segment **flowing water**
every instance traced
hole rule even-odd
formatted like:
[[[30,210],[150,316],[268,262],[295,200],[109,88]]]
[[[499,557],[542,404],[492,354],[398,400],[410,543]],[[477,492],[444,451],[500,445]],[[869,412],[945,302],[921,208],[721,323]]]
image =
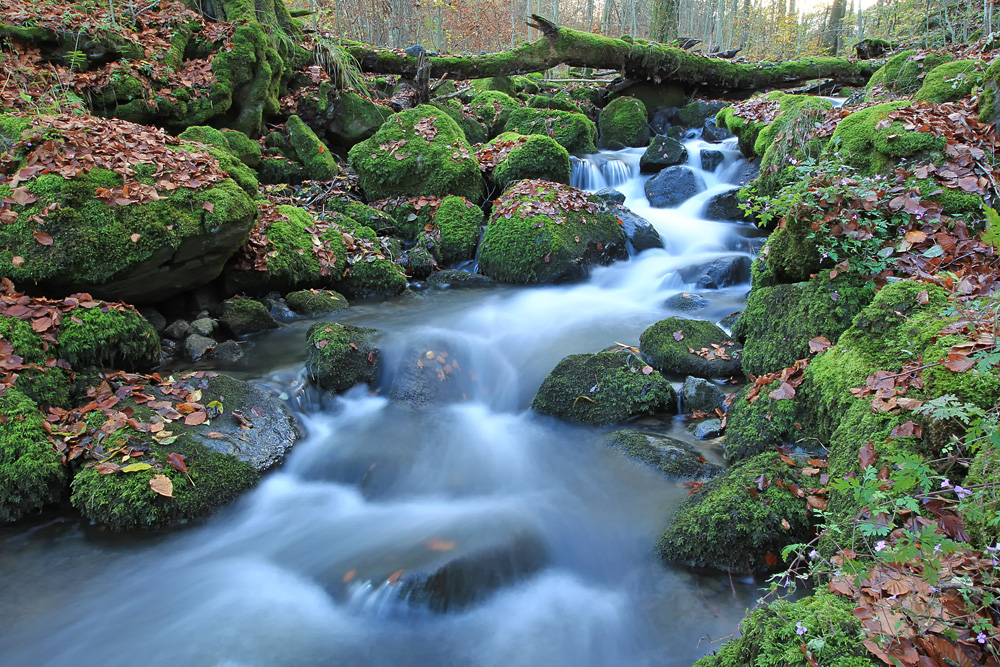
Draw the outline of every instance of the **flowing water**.
[[[604,430],[571,425],[527,411],[533,393],[557,361],[568,354],[597,351],[617,341],[635,345],[642,329],[669,314],[663,299],[687,288],[676,275],[679,268],[746,251],[747,226],[699,219],[707,198],[729,188],[743,167],[733,144],[726,144],[724,162],[712,173],[701,171],[699,152],[713,146],[694,139],[686,146],[706,189],[676,210],[650,209],[637,168],[641,148],[600,154],[575,163],[574,182],[591,189],[614,186],[627,195],[626,205],[654,224],[668,245],[594,271],[586,282],[563,286],[428,291],[385,303],[355,305],[338,320],[380,328],[387,371],[377,394],[357,388],[338,398],[321,397],[301,386],[307,322],[295,322],[256,340],[245,365],[234,370],[287,394],[308,431],[283,464],[244,498],[202,523],[169,534],[140,538],[113,536],[69,519],[49,519],[0,530],[0,663],[7,665],[156,665],[543,666],[687,666],[732,632],[756,593],[752,583],[662,565],[651,552],[665,518],[688,491],[603,445]],[[407,388],[406,363],[434,350],[449,352],[454,371],[438,404],[418,409],[390,398]],[[715,320],[740,307],[747,285],[706,293],[713,304],[698,315]],[[690,439],[680,418],[644,421],[642,425]],[[703,444],[704,455],[718,461],[717,449]]]

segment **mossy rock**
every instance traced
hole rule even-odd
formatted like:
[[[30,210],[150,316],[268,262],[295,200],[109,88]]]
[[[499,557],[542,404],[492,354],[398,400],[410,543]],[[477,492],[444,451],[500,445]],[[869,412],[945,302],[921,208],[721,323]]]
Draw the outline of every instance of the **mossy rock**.
[[[723,108],[716,116],[717,125],[724,127],[737,136],[740,149],[747,157],[764,156],[768,148],[772,146],[777,135],[791,126],[797,118],[811,112],[828,110],[833,107],[829,101],[819,97],[808,95],[796,95],[777,91],[764,94],[766,101],[779,103],[780,112],[771,123],[747,120],[737,115],[732,106]]]
[[[308,179],[305,168],[300,162],[281,156],[262,156],[259,174],[261,183],[268,184],[298,184]]]
[[[374,339],[378,332],[374,329],[359,327],[331,322],[320,322],[311,326],[306,335],[309,345],[306,363],[306,372],[311,382],[326,390],[341,393],[358,384],[374,385],[377,379],[380,355]]]
[[[1000,59],[994,59],[984,74],[983,88],[978,97],[979,120],[984,123],[994,123],[1000,119]]]
[[[655,173],[665,168],[686,163],[688,156],[686,147],[679,141],[673,138],[657,135],[652,140],[640,159],[640,169],[642,173]]]
[[[490,128],[476,119],[463,113],[461,106],[455,107],[442,103],[430,103],[431,106],[443,112],[452,118],[461,129],[466,139],[470,145],[479,144],[484,142],[489,138]]]
[[[781,461],[776,452],[765,452],[738,464],[704,485],[679,507],[663,532],[657,546],[660,556],[667,562],[699,567],[709,567],[735,574],[750,574],[772,570],[767,563],[768,553],[779,559],[783,547],[789,544],[808,541],[810,534],[810,525],[805,502],[777,484],[778,480],[796,483],[789,467]],[[763,474],[771,481],[770,486],[757,493],[757,479]],[[790,525],[786,530],[782,523],[783,519]]]
[[[594,425],[603,425],[616,423],[635,416],[676,410],[676,394],[670,383],[657,372],[643,373],[644,362],[631,352],[625,351],[572,355],[561,360],[542,383],[532,403],[532,409],[539,413]]]
[[[444,266],[472,258],[477,247],[484,218],[482,210],[474,204],[460,197],[446,197],[439,206],[433,218],[433,223],[437,228],[440,238],[440,247],[439,260]]]
[[[0,524],[12,522],[49,504],[59,501],[66,488],[66,473],[59,456],[49,441],[43,425],[44,418],[36,403],[16,389],[9,389],[0,396],[0,416],[4,425],[0,429]]]
[[[23,321],[7,316],[0,316],[0,340],[9,341],[13,346],[13,354],[21,357],[25,365],[31,365],[35,367],[19,370],[13,386],[21,394],[43,406],[69,407],[71,382],[68,370],[56,366],[48,367],[45,361],[56,356],[55,351],[51,349],[32,328],[29,322]]]
[[[688,348],[699,351],[705,348],[712,350],[714,345],[720,345],[733,339],[712,322],[671,317],[659,321],[644,330],[640,337],[640,351],[653,367],[660,371],[703,378],[721,378],[741,375],[739,347],[725,345],[726,354],[730,359],[715,358],[708,359],[690,352]],[[679,332],[680,340],[674,335]]]
[[[723,445],[724,457],[731,463],[738,462],[781,445],[802,446],[807,449],[818,442],[807,397],[808,387],[800,386],[794,399],[770,399],[769,393],[778,389],[781,383],[774,381],[763,387],[753,404],[747,398],[748,389],[742,390],[728,411],[726,435]]]
[[[373,136],[393,113],[388,107],[378,105],[350,90],[341,92],[332,101],[332,113],[325,125],[326,132],[341,146],[350,147]]]
[[[477,93],[472,99],[470,108],[479,121],[489,128],[502,126],[510,110],[521,108],[523,105],[509,95],[495,90],[488,90]]]
[[[865,87],[866,93],[866,101],[871,101],[876,98],[876,91],[879,90],[897,96],[911,95],[920,89],[924,75],[931,72],[942,64],[955,60],[954,56],[948,52],[934,53],[922,53],[918,54],[916,50],[910,48],[892,57],[878,70],[871,77]]]
[[[222,307],[221,323],[227,328],[232,335],[238,337],[274,328],[278,326],[268,311],[267,307],[260,302],[249,298],[232,298],[223,302]]]
[[[606,445],[619,449],[632,458],[652,467],[668,477],[687,479],[701,479],[715,477],[723,471],[723,467],[707,462],[692,445],[673,438],[633,430],[621,429],[608,434],[605,439]]]
[[[610,101],[600,114],[598,124],[602,145],[607,146],[614,143],[632,147],[643,147],[649,144],[651,134],[647,120],[647,113],[645,105],[637,99],[630,97],[620,97]]]
[[[514,132],[524,135],[541,135],[551,137],[572,154],[597,153],[596,143],[598,138],[597,126],[585,115],[550,109],[519,108],[511,111],[504,125],[497,131]]]
[[[123,180],[118,174],[102,169],[94,169],[68,180],[55,172],[36,176],[25,185],[38,200],[26,206],[13,205],[19,219],[0,228],[0,264],[9,267],[5,274],[16,282],[37,284],[39,290],[51,296],[85,291],[100,298],[138,303],[158,301],[207,283],[219,275],[225,263],[245,239],[256,218],[256,207],[249,194],[229,178],[205,190],[178,188],[165,198],[140,204],[109,206],[95,197],[96,189],[121,187]],[[44,231],[54,239],[51,245],[43,245],[33,237],[39,225],[31,219],[53,204],[57,207],[44,213]],[[13,257],[22,257],[25,261],[14,266]]]
[[[511,184],[521,180],[538,179],[566,184],[570,183],[571,167],[569,152],[550,137],[539,135],[530,135],[526,141],[509,152],[506,158],[493,169],[493,180],[498,190],[503,191]],[[500,135],[486,146],[496,142],[516,140],[523,135],[508,132]]]
[[[925,76],[923,84],[914,96],[914,100],[938,103],[953,102],[968,96],[973,90],[983,85],[987,63],[977,59],[970,59],[948,62],[937,66]]]
[[[755,608],[741,624],[741,636],[726,643],[718,652],[697,661],[693,667],[808,667],[812,664],[821,664],[825,667],[878,667],[881,663],[871,659],[870,654],[862,643],[867,639],[858,619],[853,614],[855,605],[851,600],[820,590],[812,595],[796,600],[779,599]],[[807,658],[802,649],[807,644],[813,659]]]
[[[103,305],[92,308],[80,308],[73,311],[72,316],[64,320],[57,334],[59,356],[69,362],[76,370],[112,368],[133,371],[148,370],[158,365],[160,360],[160,340],[155,328],[137,312],[128,309],[120,310]]]
[[[286,130],[289,141],[293,147],[298,158],[304,166],[306,176],[313,180],[332,180],[340,171],[331,152],[310,127],[305,124],[297,115],[291,115],[286,123]]]
[[[470,81],[473,90],[477,92],[486,91],[496,91],[501,92],[509,96],[513,96],[516,91],[515,81],[512,77],[504,76],[495,76],[486,78],[474,79]]]
[[[982,445],[970,465],[968,474],[962,485],[968,487],[984,486],[979,495],[983,499],[982,503],[964,512],[963,519],[973,547],[982,550],[1000,543],[1000,522],[996,522],[1000,507],[1000,456],[995,445],[991,443]]]
[[[353,147],[349,154],[350,163],[359,175],[362,188],[370,199],[417,195],[442,196],[453,194],[474,201],[482,200],[484,185],[477,162],[463,132],[451,117],[435,107],[423,105],[414,109],[401,112],[386,121],[373,137]]]
[[[756,375],[763,375],[793,365],[796,360],[810,357],[809,340],[822,336],[833,342],[849,327],[854,317],[874,296],[874,285],[859,278],[844,277],[832,280],[823,276],[805,282],[753,288],[742,316],[733,330],[733,335],[743,344],[742,365],[744,372]]]
[[[255,169],[260,166],[262,155],[262,150],[259,144],[237,130],[221,130],[208,126],[193,126],[186,129],[178,135],[179,139],[201,143],[210,146],[226,151],[249,167]]]
[[[342,295],[336,292],[328,290],[299,290],[285,295],[286,304],[297,314],[309,317],[336,312],[348,309],[348,300]]]
[[[574,113],[584,113],[582,109],[571,101],[560,97],[552,97],[544,95],[536,95],[531,98],[528,104],[529,107],[540,109],[554,109]]]
[[[562,202],[583,198],[598,211],[599,202],[597,198],[565,185],[543,181],[521,181],[494,202],[494,211],[510,210],[510,216],[496,214],[487,226],[479,252],[480,272],[494,280],[518,284],[558,282],[582,278],[591,266],[627,258],[626,237],[615,216],[604,213],[591,213]],[[556,214],[549,213],[538,205],[555,206]]]
[[[714,119],[722,108],[725,108],[725,104],[718,102],[708,102],[701,100],[694,100],[676,111],[675,117],[678,124],[688,128],[699,128],[704,125],[706,120]]]

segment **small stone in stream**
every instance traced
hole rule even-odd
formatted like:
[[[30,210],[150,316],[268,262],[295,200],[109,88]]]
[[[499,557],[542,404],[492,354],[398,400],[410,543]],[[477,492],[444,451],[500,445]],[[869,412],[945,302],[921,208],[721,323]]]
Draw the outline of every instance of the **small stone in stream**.
[[[149,322],[158,333],[163,333],[167,326],[166,318],[156,309],[148,306],[139,309],[140,314]]]
[[[726,396],[719,386],[705,379],[692,376],[688,376],[684,382],[682,390],[682,400],[684,411],[689,414],[698,411],[714,413],[716,409],[723,409]]]
[[[662,170],[667,167],[683,164],[687,159],[688,155],[687,150],[681,142],[674,138],[658,135],[653,138],[649,146],[640,158],[640,172],[645,173],[654,173]]]
[[[290,308],[287,302],[276,293],[272,293],[262,299],[263,305],[267,308],[269,313],[275,320],[283,322],[294,320],[298,317],[292,308]]]
[[[166,338],[161,338],[161,349],[163,354],[167,356],[171,356],[175,355],[179,347],[177,342],[173,340]]]
[[[242,336],[270,329],[276,328],[277,324],[270,315],[266,307],[261,303],[253,299],[245,298],[232,298],[225,301],[222,306],[221,323],[235,336]]]
[[[687,479],[701,479],[713,477],[721,473],[723,467],[707,462],[693,445],[670,437],[626,429],[610,432],[606,437],[606,444],[622,451],[634,459],[652,467],[669,477]]]
[[[717,289],[748,282],[750,278],[750,269],[751,261],[749,257],[742,255],[721,257],[705,264],[688,267],[679,271],[680,277],[685,283],[693,284],[702,289]]]
[[[594,193],[595,196],[610,204],[624,204],[626,197],[624,193],[612,188],[604,188]]]
[[[720,436],[722,432],[722,423],[720,419],[714,418],[704,420],[696,425],[694,432],[695,437],[702,440],[708,439]]]
[[[708,200],[703,213],[705,219],[720,221],[740,221],[751,220],[746,216],[746,212],[739,207],[740,201],[738,196],[739,188],[733,188],[730,190],[714,195]]]
[[[625,206],[617,204],[611,204],[608,208],[609,212],[617,217],[633,250],[637,253],[650,248],[665,248],[664,241],[650,222],[633,212]]]
[[[187,358],[193,361],[197,361],[203,358],[211,349],[217,345],[216,341],[210,338],[196,334],[187,337],[184,341],[184,350]]]
[[[190,323],[187,321],[182,319],[178,319],[165,328],[164,335],[169,338],[176,340],[182,340],[187,334],[190,328]]]
[[[189,333],[206,337],[210,337],[214,333],[215,327],[215,322],[211,319],[206,317],[194,320],[190,325]]]
[[[719,326],[731,331],[742,313],[740,312],[736,312],[728,315],[723,318],[719,321]]]
[[[699,295],[691,293],[680,293],[667,298],[664,303],[665,307],[676,311],[685,312],[689,312],[706,308],[710,305],[710,301]]]
[[[715,119],[708,119],[705,122],[702,132],[702,139],[707,142],[712,143],[719,143],[734,136],[727,128],[717,126]]]
[[[239,343],[235,341],[226,341],[217,345],[212,352],[212,357],[220,361],[233,362],[241,360],[244,355],[243,351]]]
[[[655,208],[665,208],[678,206],[705,188],[702,180],[691,168],[682,165],[667,167],[645,183],[644,192],[651,206]]]
[[[702,169],[708,172],[714,172],[716,168],[724,162],[724,156],[722,152],[717,150],[702,150],[700,154]]]
[[[427,279],[427,283],[432,286],[439,288],[444,288],[459,289],[488,287],[492,284],[492,280],[486,276],[481,275],[459,270],[443,270],[433,274]]]
[[[284,300],[296,313],[308,317],[345,310],[349,308],[348,299],[337,292],[328,290],[300,290],[288,294]]]

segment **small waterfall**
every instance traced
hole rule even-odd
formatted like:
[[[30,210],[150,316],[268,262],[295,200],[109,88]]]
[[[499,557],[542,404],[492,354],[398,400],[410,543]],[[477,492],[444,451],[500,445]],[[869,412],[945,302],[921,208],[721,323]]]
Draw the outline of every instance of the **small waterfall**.
[[[594,191],[609,187],[614,188],[623,184],[638,173],[637,166],[616,157],[609,157],[603,154],[586,155],[581,158],[571,155],[571,176],[570,185],[583,190]]]

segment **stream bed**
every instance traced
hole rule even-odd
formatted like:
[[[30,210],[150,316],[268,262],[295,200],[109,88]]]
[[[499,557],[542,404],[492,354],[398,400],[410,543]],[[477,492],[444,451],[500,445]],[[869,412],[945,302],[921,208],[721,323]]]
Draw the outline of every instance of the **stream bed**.
[[[276,665],[569,667],[688,666],[730,635],[757,595],[754,583],[662,565],[652,552],[664,520],[689,490],[603,445],[604,429],[575,426],[527,410],[539,384],[562,357],[622,343],[636,346],[642,329],[673,313],[662,304],[668,296],[693,289],[678,277],[678,269],[749,251],[747,224],[700,219],[707,198],[731,188],[744,164],[732,143],[721,144],[726,159],[713,173],[700,170],[699,151],[718,146],[691,139],[687,151],[707,189],[675,209],[652,209],[644,198],[638,148],[598,154],[576,164],[573,184],[593,190],[612,185],[626,195],[626,206],[653,223],[667,245],[593,271],[587,281],[572,285],[474,290],[427,289],[389,302],[356,304],[335,319],[379,329],[386,370],[378,392],[357,388],[339,397],[324,397],[304,387],[305,331],[313,321],[294,322],[253,340],[241,366],[218,369],[256,380],[286,395],[308,432],[280,467],[236,503],[198,525],[148,537],[117,537],[69,518],[38,518],[0,529],[0,658],[3,665],[172,665],[253,666]],[[405,379],[404,365],[411,351],[447,351],[455,365],[453,400],[420,408],[388,398]],[[715,321],[741,307],[747,284],[701,292],[712,304],[694,316]],[[690,440],[681,417],[642,420],[642,426]],[[697,442],[706,458],[720,462],[718,447]]]

